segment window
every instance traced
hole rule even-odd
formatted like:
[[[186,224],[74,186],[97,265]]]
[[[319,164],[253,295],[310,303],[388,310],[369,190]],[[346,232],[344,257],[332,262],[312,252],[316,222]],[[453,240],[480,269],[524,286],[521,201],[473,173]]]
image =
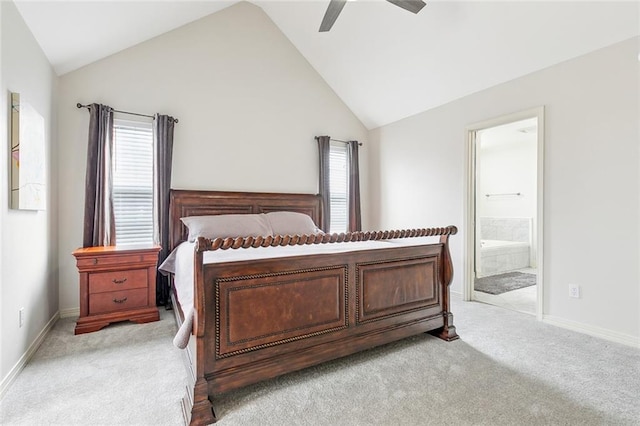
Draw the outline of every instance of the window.
[[[348,183],[349,179],[348,160],[348,145],[344,143],[332,141],[330,145],[330,156],[329,173],[330,187],[329,191],[330,197],[330,214],[331,220],[329,233],[345,233],[348,229]]]
[[[145,243],[153,243],[153,134],[152,123],[129,121],[115,119],[113,134],[115,154],[113,164],[114,169],[113,178],[113,198],[117,245],[129,245]]]

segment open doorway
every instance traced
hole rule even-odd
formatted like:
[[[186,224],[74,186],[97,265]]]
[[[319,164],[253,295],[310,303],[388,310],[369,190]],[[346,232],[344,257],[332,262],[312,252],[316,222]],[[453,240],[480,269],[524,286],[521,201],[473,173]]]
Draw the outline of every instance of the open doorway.
[[[492,304],[542,317],[542,187],[543,109],[539,108],[469,126],[467,210],[467,260],[464,298]]]

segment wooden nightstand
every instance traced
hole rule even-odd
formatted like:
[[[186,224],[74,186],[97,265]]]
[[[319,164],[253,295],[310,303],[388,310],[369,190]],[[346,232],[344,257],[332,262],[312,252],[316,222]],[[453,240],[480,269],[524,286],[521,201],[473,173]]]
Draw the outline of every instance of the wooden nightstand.
[[[129,320],[138,323],[145,323],[159,320],[159,313],[156,304],[156,274],[159,246],[147,246],[127,247],[108,246],[100,247],[81,248],[73,252],[77,262],[77,267],[80,274],[80,315],[75,328],[75,334],[86,333],[96,331],[114,322]]]

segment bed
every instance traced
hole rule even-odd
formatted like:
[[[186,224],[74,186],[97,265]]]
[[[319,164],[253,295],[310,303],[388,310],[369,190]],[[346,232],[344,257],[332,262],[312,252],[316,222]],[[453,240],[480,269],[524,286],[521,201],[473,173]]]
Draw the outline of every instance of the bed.
[[[447,341],[458,339],[449,307],[449,288],[453,271],[448,245],[449,236],[457,232],[455,227],[376,232],[362,232],[328,235],[320,232],[302,235],[281,235],[216,238],[193,237],[183,222],[185,217],[246,214],[251,215],[290,212],[302,213],[320,224],[321,199],[318,195],[206,191],[172,190],[170,198],[170,245],[172,250],[190,244],[193,284],[192,301],[182,297],[172,276],[172,300],[180,330],[187,329],[187,341],[183,352],[188,371],[187,388],[182,403],[185,422],[194,426],[215,423],[214,400],[218,394],[427,331]],[[244,259],[245,254],[257,254],[251,259]]]

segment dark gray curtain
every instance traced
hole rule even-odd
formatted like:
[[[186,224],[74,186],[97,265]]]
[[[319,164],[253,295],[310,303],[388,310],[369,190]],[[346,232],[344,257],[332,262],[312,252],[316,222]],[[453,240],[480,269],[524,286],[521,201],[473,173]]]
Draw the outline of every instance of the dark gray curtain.
[[[169,253],[169,201],[171,182],[172,154],[175,118],[165,115],[156,114],[154,118],[154,183],[155,187],[154,212],[154,239],[161,247],[159,254],[159,264],[165,260]],[[158,273],[156,280],[156,305],[168,305],[170,301],[170,290],[168,277]]]
[[[318,143],[319,153],[319,193],[322,199],[322,213],[321,222],[319,226],[324,232],[329,232],[330,226],[330,178],[329,174],[330,158],[330,136],[317,136],[316,139]]]
[[[362,230],[361,221],[360,188],[359,179],[359,157],[358,153],[359,143],[356,141],[350,141],[348,144],[349,179],[348,207],[349,223],[348,232],[360,231]]]
[[[85,187],[85,207],[84,218],[83,247],[104,246],[114,245],[116,237],[112,193],[113,117],[113,109],[109,106],[94,103],[88,107],[90,116]]]

